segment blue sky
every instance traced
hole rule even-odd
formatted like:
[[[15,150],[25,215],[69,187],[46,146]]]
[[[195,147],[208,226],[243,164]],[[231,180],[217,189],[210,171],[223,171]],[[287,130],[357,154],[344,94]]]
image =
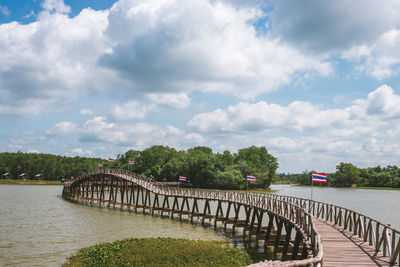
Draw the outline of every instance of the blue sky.
[[[279,172],[300,172],[306,170],[333,172],[338,162],[349,162],[361,167],[381,165],[399,165],[400,151],[400,2],[363,0],[322,2],[314,0],[298,1],[263,1],[209,0],[177,1],[141,0],[97,1],[28,0],[20,1],[2,0],[0,7],[0,151],[61,154],[69,156],[114,157],[130,149],[142,149],[159,144],[181,149],[202,145],[211,147],[215,152],[232,151],[253,145],[266,147],[280,162]]]

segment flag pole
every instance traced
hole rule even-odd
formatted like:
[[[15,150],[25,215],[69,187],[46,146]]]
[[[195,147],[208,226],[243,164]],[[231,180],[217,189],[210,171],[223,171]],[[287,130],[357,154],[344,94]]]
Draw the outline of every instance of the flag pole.
[[[313,181],[312,181],[311,194],[311,201],[313,198]]]

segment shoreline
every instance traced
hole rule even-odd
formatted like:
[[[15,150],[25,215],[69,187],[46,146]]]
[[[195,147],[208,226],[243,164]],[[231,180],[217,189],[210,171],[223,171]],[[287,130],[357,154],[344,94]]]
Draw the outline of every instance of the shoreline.
[[[4,179],[0,179],[0,184],[5,184],[24,185],[63,185],[63,182],[59,181],[40,180],[16,180]]]

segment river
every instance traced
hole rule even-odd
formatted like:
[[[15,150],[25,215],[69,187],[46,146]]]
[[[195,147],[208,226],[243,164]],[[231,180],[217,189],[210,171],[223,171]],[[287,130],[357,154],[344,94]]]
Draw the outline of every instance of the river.
[[[130,237],[170,237],[209,240],[227,240],[226,238],[212,230],[181,222],[126,212],[120,212],[104,208],[98,208],[81,205],[67,201],[61,198],[62,186],[38,185],[0,185],[0,266],[60,266],[65,260],[79,249],[102,242],[108,242]]]
[[[314,186],[313,188],[309,187],[303,187],[287,185],[272,185],[270,189],[277,190],[276,194],[278,194],[310,199],[311,197],[311,189],[313,192],[313,200],[324,202],[351,209],[386,224],[389,224],[400,230],[400,191],[396,190],[384,190],[364,189],[342,188],[320,187]]]
[[[104,208],[90,207],[66,201],[61,198],[62,186],[36,185],[0,185],[0,266],[60,266],[70,256],[82,248],[102,242],[108,242],[130,237],[172,237],[211,240],[228,240],[225,236],[208,229],[182,222],[126,212],[120,212]],[[364,214],[400,229],[400,191],[322,188],[313,187],[313,199],[321,201],[331,203],[359,211]],[[273,185],[272,189],[278,190],[278,194],[298,196],[299,197],[310,198],[310,188],[284,185]]]

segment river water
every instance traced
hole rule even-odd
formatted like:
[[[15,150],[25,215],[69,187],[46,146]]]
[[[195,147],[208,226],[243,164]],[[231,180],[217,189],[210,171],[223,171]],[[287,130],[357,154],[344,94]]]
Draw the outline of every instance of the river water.
[[[120,212],[104,208],[90,207],[66,201],[61,198],[62,186],[36,185],[0,185],[0,266],[60,266],[67,258],[82,248],[102,242],[108,242],[131,237],[172,237],[209,240],[228,240],[223,235],[208,229],[182,222],[126,212]],[[359,211],[364,214],[400,229],[400,191],[390,191],[351,189],[321,188],[313,187],[313,199],[338,205]],[[291,195],[299,197],[310,198],[310,188],[284,185],[275,185],[271,188],[277,190],[277,194]]]
[[[303,187],[287,185],[272,185],[270,189],[277,190],[277,195],[278,194],[310,199],[312,190],[313,198],[311,199],[323,202],[333,204],[353,210],[386,224],[390,224],[397,229],[400,230],[400,191],[394,190],[384,190],[362,189],[338,188],[320,187],[314,186],[313,188],[309,187]]]
[[[61,198],[62,186],[38,185],[0,185],[0,266],[60,266],[65,260],[79,249],[102,242],[108,242],[131,237],[171,237],[210,240],[227,240],[226,238],[212,230],[181,222],[126,212],[121,212],[103,208],[90,207],[66,201]]]

